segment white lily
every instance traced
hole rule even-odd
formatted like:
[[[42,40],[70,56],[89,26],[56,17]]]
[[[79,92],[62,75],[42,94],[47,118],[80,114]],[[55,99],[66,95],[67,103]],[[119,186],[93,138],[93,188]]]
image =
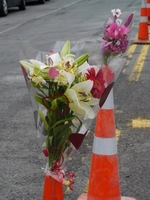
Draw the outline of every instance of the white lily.
[[[59,53],[53,53],[55,54],[51,54],[49,57],[52,61],[52,66],[58,66],[61,61],[61,57],[60,57]]]
[[[94,67],[95,71],[97,72],[99,69],[97,66],[93,65],[92,66],[87,63],[89,62],[86,62],[84,63],[80,66],[77,68],[77,72],[78,74],[81,73],[84,75],[86,72],[87,74],[87,70],[93,67]]]
[[[60,61],[56,66],[56,68],[59,72],[61,70],[65,70],[67,72],[74,74],[76,72],[77,68],[74,64],[74,55],[72,54],[66,54],[68,55],[64,56],[62,60],[60,60]]]
[[[34,64],[28,61],[20,61],[20,63],[27,71],[28,69],[28,74],[29,72],[28,77],[31,79],[34,75],[35,77],[34,68]]]
[[[99,100],[94,98],[90,95],[90,92],[93,86],[93,81],[89,80],[82,82],[77,84],[72,87],[67,89],[65,93],[65,94],[69,100],[69,106],[71,109],[73,111],[78,114],[83,116],[84,118],[85,119],[90,118],[88,119],[93,119],[95,116],[95,114],[91,106],[94,105],[98,104]]]
[[[20,62],[21,66],[22,66],[26,69],[28,70],[33,69],[33,65],[28,61],[21,60]]]
[[[77,73],[81,73],[84,74],[88,71],[87,70],[91,68],[91,66],[87,63],[89,62],[84,62],[82,65],[77,68]]]
[[[72,66],[74,62],[75,55],[71,54],[67,54],[67,55],[63,57],[63,61],[64,59],[65,63],[68,63],[69,61],[69,65]]]
[[[37,85],[41,85],[47,82],[40,76],[36,76],[38,77],[34,76],[30,78],[32,79],[31,80]]]
[[[64,70],[60,70],[59,73],[59,75],[56,79],[58,83],[58,85],[67,85],[67,84],[71,85],[75,78],[75,75],[69,72],[67,72]]]
[[[48,66],[43,63],[37,60],[30,59],[30,63],[32,63],[34,68],[35,67],[36,67],[40,69],[43,69],[48,68],[46,67]]]

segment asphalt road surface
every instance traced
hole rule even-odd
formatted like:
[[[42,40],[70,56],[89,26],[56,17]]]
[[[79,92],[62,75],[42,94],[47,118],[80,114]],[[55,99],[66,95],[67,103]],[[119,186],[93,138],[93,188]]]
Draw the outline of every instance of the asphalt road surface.
[[[51,0],[42,5],[35,3],[28,5],[26,11],[18,11],[18,8],[11,8],[7,17],[0,18],[0,200],[41,200],[42,198],[44,175],[42,168],[45,167],[46,160],[44,159],[38,144],[34,125],[31,101],[25,83],[19,64],[20,56],[20,42],[39,50],[44,51],[49,51],[56,41],[64,41],[68,40],[94,43],[95,41],[99,44],[102,34],[102,27],[112,8],[119,8],[123,11],[136,11],[134,24],[131,36],[131,44],[126,56],[127,60],[122,71],[115,84],[114,89],[116,131],[118,142],[118,148],[121,190],[123,196],[135,197],[138,200],[150,200],[150,100],[150,89],[149,85],[150,75],[150,54],[149,45],[137,45],[132,43],[138,31],[140,16],[141,1],[139,0],[78,0]],[[72,159],[69,164],[71,168],[75,173],[75,178],[74,191],[65,195],[65,200],[76,200],[83,191],[87,192],[87,182],[89,177],[90,161],[93,141],[94,121],[91,126],[91,132],[87,136],[81,148]]]

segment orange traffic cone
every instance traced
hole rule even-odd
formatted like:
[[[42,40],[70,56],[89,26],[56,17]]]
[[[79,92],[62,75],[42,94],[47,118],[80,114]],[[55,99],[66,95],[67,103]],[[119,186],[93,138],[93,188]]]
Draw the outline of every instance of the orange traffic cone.
[[[148,23],[150,26],[150,0],[147,0],[147,11]]]
[[[96,119],[96,123],[94,139],[92,156],[89,183],[88,194],[83,194],[77,199],[80,200],[131,200],[135,200],[135,199],[128,197],[121,197],[120,186],[119,173],[118,166],[118,162],[117,145],[115,131],[114,105],[113,96],[113,89],[112,89],[107,98],[105,102],[99,112]]]
[[[64,200],[63,189],[62,183],[53,178],[47,174],[45,176],[44,184],[43,199],[44,200]]]
[[[142,4],[140,14],[140,20],[138,32],[138,39],[133,42],[135,44],[150,44],[149,38],[148,27],[148,23],[147,10],[147,6],[145,2],[145,0],[142,0]]]

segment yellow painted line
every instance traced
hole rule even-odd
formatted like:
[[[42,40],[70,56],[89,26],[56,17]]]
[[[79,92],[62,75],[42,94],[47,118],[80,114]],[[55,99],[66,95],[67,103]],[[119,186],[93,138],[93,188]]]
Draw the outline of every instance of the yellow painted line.
[[[139,117],[137,118],[132,120],[132,127],[135,128],[150,128],[150,119],[143,119]]]
[[[132,56],[137,46],[137,44],[132,44],[129,48],[127,52],[127,54],[128,58],[132,58]]]
[[[132,60],[133,54],[134,53],[137,46],[137,44],[133,44],[135,43],[131,44],[129,48],[128,49],[126,54],[127,58],[125,65],[126,67],[125,66],[122,71],[124,74],[126,70],[128,65],[129,65],[131,58]],[[138,35],[139,34],[136,34],[135,39],[133,41],[137,39]]]
[[[89,180],[88,180],[83,190],[83,192],[87,193],[88,192]]]
[[[137,46],[137,44],[134,44],[130,46],[126,55],[127,55],[127,59],[125,65],[128,66],[130,61],[131,58],[132,60],[133,53],[134,53]],[[124,74],[126,70],[126,69],[125,67],[122,71]]]
[[[132,81],[138,81],[142,70],[144,65],[144,63],[149,47],[149,45],[143,45],[141,49],[141,51],[138,58],[137,59],[137,60],[131,73],[129,77],[129,80]]]
[[[119,140],[119,138],[121,134],[121,130],[116,129],[116,137],[117,143]]]
[[[88,192],[89,181],[88,179],[84,187],[83,192],[86,193]],[[121,134],[121,130],[116,129],[116,137],[117,143]]]

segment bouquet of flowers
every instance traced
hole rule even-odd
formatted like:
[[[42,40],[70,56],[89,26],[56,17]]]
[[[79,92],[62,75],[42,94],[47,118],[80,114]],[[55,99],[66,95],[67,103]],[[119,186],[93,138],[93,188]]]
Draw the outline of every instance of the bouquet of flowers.
[[[64,181],[65,178],[69,179],[70,189],[72,189],[73,179],[73,173],[69,172],[65,174],[64,162],[71,154],[74,148],[78,150],[89,128],[83,123],[88,120],[95,118],[96,112],[95,107],[98,106],[99,100],[96,95],[92,92],[93,82],[88,74],[90,66],[87,61],[89,56],[88,54],[84,54],[76,58],[70,51],[71,46],[68,40],[64,45],[59,53],[50,52],[50,55],[46,55],[44,61],[39,61],[35,59],[25,60],[21,60],[20,62],[30,95],[33,103],[36,128],[38,136],[42,139],[42,149],[44,154],[48,160],[48,164],[45,171],[50,175],[59,181]]]
[[[122,13],[120,9],[113,9],[112,11],[111,9],[111,14],[108,18],[104,24],[103,31],[103,36],[101,42],[101,48],[100,46],[101,52],[101,66],[102,64],[99,74],[96,75],[103,77],[104,78],[98,79],[101,80],[101,92],[99,92],[100,102],[100,108],[103,105],[108,95],[122,68],[124,64],[125,60],[123,59],[123,55],[126,51],[129,45],[130,33],[134,18],[134,13]]]

